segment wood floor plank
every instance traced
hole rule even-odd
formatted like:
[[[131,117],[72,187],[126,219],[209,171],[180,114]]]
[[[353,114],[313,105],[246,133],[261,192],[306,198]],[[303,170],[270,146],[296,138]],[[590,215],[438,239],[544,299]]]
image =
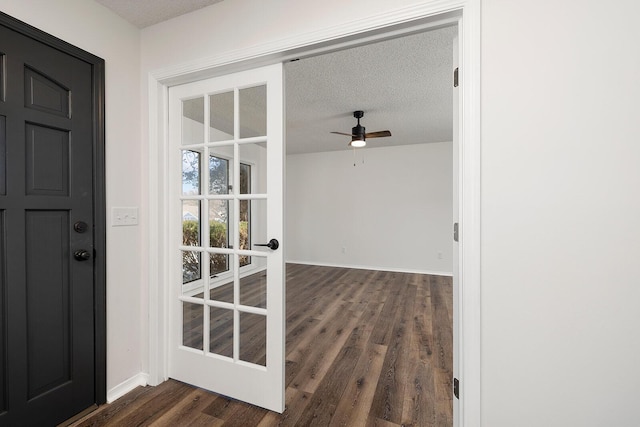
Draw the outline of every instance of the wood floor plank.
[[[134,389],[122,397],[112,404],[108,405],[102,405],[96,410],[84,417],[70,424],[70,426],[102,426],[114,419],[122,412],[142,395],[155,392],[155,390],[149,387],[143,387],[139,386]]]
[[[315,350],[320,348],[320,344],[324,341],[328,329],[335,331],[341,329],[341,324],[348,315],[348,308],[350,303],[340,301],[333,306],[332,311],[332,315],[323,319],[314,318],[317,322],[309,329],[309,333],[305,334],[301,334],[300,340],[296,344],[287,349],[287,359],[296,362],[304,359]]]
[[[425,364],[418,360],[412,360],[406,384],[405,383],[403,410],[401,422],[402,426],[427,427],[440,427],[436,422],[437,418],[437,409],[438,403],[436,400],[435,391],[434,368],[429,364]]]
[[[452,366],[453,360],[451,355],[453,354],[452,321],[452,315],[448,309],[445,300],[449,294],[446,290],[445,282],[443,280],[433,279],[431,287],[431,297],[434,323],[438,326],[433,328],[434,342],[437,358],[437,366],[447,371],[452,371]]]
[[[417,291],[416,292],[416,304],[414,308],[414,312],[413,339],[418,350],[418,358],[425,363],[433,363],[431,359],[433,354],[433,313],[431,299],[431,283],[428,276],[419,276],[416,280]]]
[[[416,283],[416,294],[411,339],[409,349],[409,367],[405,383],[403,408],[401,425],[406,426],[413,426],[436,427],[436,409],[433,358],[431,348],[432,324],[431,320],[430,297],[428,297],[431,282],[419,280]]]
[[[331,419],[342,395],[346,387],[348,380],[356,365],[360,354],[360,350],[353,343],[359,339],[360,330],[354,329],[351,334],[348,341],[336,358],[329,373],[324,377],[299,420],[300,425],[309,426],[327,426]]]
[[[404,400],[404,382],[409,373],[408,352],[411,341],[411,330],[413,311],[413,304],[417,290],[415,286],[403,286],[398,293],[398,298],[393,299],[394,305],[398,306],[393,317],[392,332],[390,338],[382,372],[374,398],[371,414],[378,418],[396,423],[401,423]],[[404,277],[405,285],[408,278]]]
[[[156,388],[146,387],[138,387],[132,392],[119,399],[112,405],[107,405],[90,415],[90,417],[73,424],[73,426],[91,427],[119,425],[117,424],[125,425],[131,418],[139,418],[139,413],[149,406],[150,402],[157,399],[161,395],[165,393],[174,394],[175,390],[180,389],[184,392],[190,388],[179,382],[173,381],[163,383]]]
[[[328,307],[331,311],[332,302],[341,301],[339,297],[341,293],[340,287],[346,285],[340,285],[340,277],[347,273],[348,269],[332,268],[326,268],[322,269],[313,266],[309,274],[310,279],[305,276],[292,276],[299,278],[295,280],[293,279],[287,281],[287,307],[292,307],[287,309],[287,324],[295,324],[296,317],[304,317],[311,313],[318,318],[323,317],[323,310]]]
[[[236,401],[235,400],[225,396],[220,396],[211,402],[207,407],[202,410],[202,413],[206,414],[213,417],[221,419],[225,421],[229,419],[234,413],[237,408]]]
[[[361,356],[350,378],[349,383],[338,404],[335,413],[330,422],[329,426],[347,426],[358,427],[365,426],[367,421],[377,384],[383,364],[387,349],[385,346],[370,343]]]
[[[160,417],[163,413],[157,410],[157,408],[171,408],[183,399],[185,394],[186,394],[192,389],[189,385],[182,383],[176,383],[171,387],[167,387],[163,393],[156,395],[145,404],[136,409],[136,410],[127,417],[127,422],[129,425],[142,426],[149,426]]]
[[[323,378],[301,418],[301,425],[311,424],[324,426],[328,424],[337,410],[347,385],[361,355],[364,351],[372,331],[368,326],[381,312],[377,306],[369,310],[358,310],[356,313],[359,318],[348,339],[326,374]],[[370,378],[373,383],[377,382],[377,378]]]
[[[187,419],[183,420],[178,424],[163,424],[165,427],[177,425],[187,427],[220,427],[225,425],[224,421],[207,415],[202,413],[195,413]]]
[[[385,345],[389,345],[392,338],[394,323],[388,320],[393,319],[402,307],[402,293],[407,290],[398,284],[399,273],[381,272],[377,280],[383,281],[389,285],[385,289],[385,294],[383,310],[376,326],[374,335],[372,337],[372,341],[377,344]]]
[[[256,426],[266,416],[269,411],[262,408],[258,408],[236,401],[236,407],[232,415],[225,419],[224,426],[227,427],[239,427]]]
[[[309,314],[303,318],[298,322],[294,328],[288,329],[287,333],[286,342],[286,348],[288,353],[295,349],[300,345],[300,341],[304,339],[309,336],[312,332],[310,331],[321,321]]]
[[[351,310],[345,309],[338,315],[341,319],[339,323],[332,323],[322,328],[321,333],[323,339],[315,340],[306,351],[305,363],[299,373],[293,381],[292,385],[309,393],[314,393],[322,380],[331,367],[356,325],[358,320]]]
[[[306,366],[295,380],[295,384],[306,392],[313,393],[333,364],[337,354],[341,351],[347,339],[357,337],[358,341],[354,341],[350,344],[358,347],[362,351],[372,332],[376,321],[381,311],[381,304],[371,304],[371,308],[366,304],[361,304],[360,297],[364,291],[365,284],[352,287],[356,290],[347,297],[352,302],[348,310],[344,313],[347,318],[342,321],[336,322],[339,326],[332,343],[325,347],[325,351],[316,351],[312,358],[306,360]],[[352,333],[357,329],[357,333]]]
[[[192,392],[188,394],[177,404],[172,406],[152,423],[151,426],[157,427],[177,425],[183,424],[184,420],[194,416],[192,414],[201,414],[197,417],[188,425],[193,425],[220,426],[224,424],[223,420],[213,417],[202,412],[217,396],[211,393],[195,387]]]
[[[274,412],[270,412],[264,416],[260,423],[257,425],[258,427],[289,426],[296,426],[299,419],[302,413],[310,401],[312,395],[301,390],[289,386],[286,391],[286,406],[285,410],[281,415]]]
[[[386,420],[381,419],[371,416],[367,419],[366,427],[401,427],[401,425],[399,424],[393,423]]]
[[[286,385],[286,409],[282,415],[172,380],[155,387],[140,387],[109,405],[105,405],[70,426],[196,426],[262,426],[365,426],[396,427],[401,426],[452,427],[452,286],[450,277],[289,264],[287,268]],[[244,290],[247,300],[259,305],[264,303],[261,277],[252,277],[245,281]],[[248,322],[244,330],[250,339],[245,346],[252,358],[263,358],[262,349],[252,345],[258,341],[261,324]],[[198,308],[190,319],[196,335],[202,324]],[[214,337],[230,336],[232,330],[223,325]]]
[[[453,425],[453,380],[452,372],[436,369],[434,372],[434,378],[435,386],[434,395],[436,406],[435,408],[437,425]]]

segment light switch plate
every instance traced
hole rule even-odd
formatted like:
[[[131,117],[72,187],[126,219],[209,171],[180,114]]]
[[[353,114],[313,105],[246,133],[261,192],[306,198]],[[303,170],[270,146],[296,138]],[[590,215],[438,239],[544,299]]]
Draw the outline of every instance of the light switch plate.
[[[112,210],[112,226],[132,226],[138,224],[138,207],[113,207]]]

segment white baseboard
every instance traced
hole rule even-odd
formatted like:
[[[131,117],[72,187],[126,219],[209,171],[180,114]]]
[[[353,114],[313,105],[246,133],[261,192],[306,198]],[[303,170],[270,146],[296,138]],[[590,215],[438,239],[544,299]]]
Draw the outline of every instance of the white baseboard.
[[[146,386],[148,383],[148,374],[144,373],[139,373],[126,380],[107,391],[107,403],[111,403],[134,389],[139,386]]]
[[[298,264],[320,266],[343,268],[359,269],[379,271],[399,272],[404,273],[424,274],[442,276],[453,277],[453,272],[447,272],[424,270],[403,269],[386,267],[373,266],[351,265],[342,265],[338,264],[314,262],[310,261],[288,260],[285,263]]]

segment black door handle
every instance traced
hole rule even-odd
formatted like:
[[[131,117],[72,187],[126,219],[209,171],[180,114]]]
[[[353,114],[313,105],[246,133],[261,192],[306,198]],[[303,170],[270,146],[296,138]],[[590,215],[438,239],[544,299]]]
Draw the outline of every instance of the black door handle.
[[[74,252],[74,258],[79,261],[85,261],[89,259],[90,259],[91,255],[88,251],[84,250],[78,250]]]
[[[264,244],[254,244],[254,246],[262,246],[267,247],[272,250],[275,250],[279,248],[279,243],[277,239],[271,239],[268,243]]]

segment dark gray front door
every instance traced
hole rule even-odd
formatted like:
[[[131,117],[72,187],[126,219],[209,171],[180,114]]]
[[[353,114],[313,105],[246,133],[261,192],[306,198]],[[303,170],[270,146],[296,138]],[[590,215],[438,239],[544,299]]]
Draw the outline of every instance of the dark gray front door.
[[[100,401],[96,394],[96,345],[94,207],[95,188],[94,165],[95,118],[93,65],[0,24],[0,425],[41,426],[55,425]]]

